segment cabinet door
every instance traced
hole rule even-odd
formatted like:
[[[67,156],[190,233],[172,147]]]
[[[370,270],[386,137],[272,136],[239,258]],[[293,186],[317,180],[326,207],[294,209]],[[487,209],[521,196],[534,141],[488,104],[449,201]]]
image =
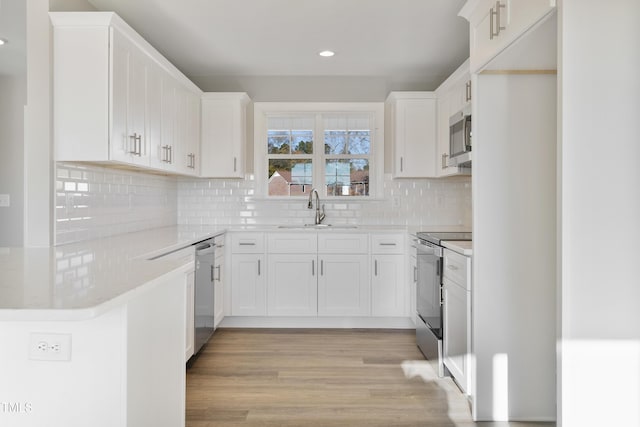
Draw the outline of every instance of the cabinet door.
[[[368,255],[345,254],[337,255],[324,254],[319,256],[318,299],[318,316],[369,316],[371,312],[370,282],[368,271]]]
[[[450,99],[445,92],[438,100],[438,137],[436,163],[436,167],[438,176],[445,176],[449,174],[447,163],[448,161],[450,150],[450,141],[449,136],[450,130],[449,126],[450,110]]]
[[[177,86],[175,91],[176,115],[176,119],[175,138],[169,149],[170,161],[175,170],[181,173],[189,173],[186,161],[188,147],[189,133],[188,95],[187,90],[180,86]]]
[[[111,73],[110,78],[111,82],[110,113],[110,159],[116,161],[129,162],[132,155],[133,147],[133,141],[129,137],[127,128],[128,116],[128,74],[130,57],[131,51],[129,42],[121,33],[114,29],[111,29]]]
[[[435,163],[434,159],[436,139],[436,98],[430,99],[402,99],[396,101],[395,112],[395,147],[394,176],[400,178],[429,177],[435,177]]]
[[[144,54],[118,31],[112,28],[111,104],[110,159],[138,165],[145,166],[149,164],[148,150],[146,144],[145,114],[146,102],[146,80],[147,66]]]
[[[410,317],[415,324],[417,320],[416,315],[417,317],[417,261],[416,250],[414,246],[411,247],[412,253],[410,256],[409,269],[409,278],[410,276],[409,285],[410,283],[409,313]]]
[[[407,315],[407,285],[405,282],[405,267],[403,255],[373,255],[373,277],[371,281],[372,293],[372,316],[403,316]]]
[[[556,0],[505,0],[495,1],[485,0],[478,3],[477,8],[465,15],[470,21],[471,42],[470,51],[470,59],[471,71],[475,72],[483,67],[503,50],[517,39],[531,27],[555,8]]]
[[[469,292],[462,287],[447,279],[443,279],[443,298],[444,302],[443,309],[443,343],[444,363],[458,383],[463,391],[468,392],[468,355],[470,348],[470,303]]]
[[[232,97],[216,98],[214,94],[205,94],[202,100],[201,109],[201,176],[206,177],[244,178],[244,160],[246,132],[246,104],[249,98],[244,94],[232,94]]]
[[[265,265],[264,260],[264,256],[260,254],[233,254],[232,259],[232,285],[231,308],[233,316],[262,316],[266,315],[266,282],[264,274]]]
[[[129,60],[128,83],[128,100],[127,129],[129,137],[134,139],[133,154],[130,161],[135,164],[140,165],[149,165],[148,151],[146,148],[146,139],[147,139],[145,127],[146,115],[146,85],[147,65],[145,55],[134,46],[130,44],[131,50]]]
[[[186,97],[186,106],[187,114],[185,150],[183,152],[182,161],[186,166],[186,173],[192,175],[198,175],[200,168],[200,96],[188,91]]]
[[[185,363],[194,353],[194,316],[195,312],[194,303],[194,287],[195,273],[191,272],[187,274],[187,285],[185,289],[186,295],[186,318],[185,325],[186,329],[185,358]]]
[[[269,316],[317,316],[317,271],[316,254],[269,254],[268,259],[268,283],[267,312]]]
[[[162,144],[162,132],[163,120],[162,109],[163,87],[163,80],[164,72],[159,67],[150,62],[147,67],[146,114],[145,148],[148,158],[149,166],[156,168],[162,168],[162,163],[159,158],[160,148]]]
[[[220,252],[216,246],[216,253],[214,270],[214,311],[215,319],[214,324],[216,329],[224,317],[224,259],[225,259],[223,255],[217,255]]]

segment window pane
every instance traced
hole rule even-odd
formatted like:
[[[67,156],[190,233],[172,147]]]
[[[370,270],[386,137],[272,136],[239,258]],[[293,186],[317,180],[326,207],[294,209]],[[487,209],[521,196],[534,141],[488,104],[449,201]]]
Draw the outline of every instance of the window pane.
[[[293,143],[292,148],[292,154],[313,154],[313,130],[292,130],[292,139]]]
[[[345,154],[347,132],[340,130],[325,130],[325,141],[324,145],[325,149],[325,154]]]
[[[312,188],[312,182],[313,168],[311,160],[272,159],[269,160],[268,193],[271,196],[292,196],[309,194]]]
[[[348,154],[370,154],[370,130],[359,130],[357,131],[349,131],[349,137]]]
[[[268,130],[268,154],[290,154],[291,141],[290,134],[289,130]]]
[[[325,167],[325,179],[328,196],[369,196],[369,162],[365,159],[352,159],[350,160],[327,160]]]

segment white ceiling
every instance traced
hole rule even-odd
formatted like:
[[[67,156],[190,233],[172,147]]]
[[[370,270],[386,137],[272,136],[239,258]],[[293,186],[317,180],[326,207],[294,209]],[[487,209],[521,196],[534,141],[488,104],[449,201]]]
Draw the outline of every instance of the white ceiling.
[[[205,90],[220,90],[225,88],[202,87],[229,80],[229,75],[238,78],[316,78],[353,79],[358,76],[367,79],[384,79],[391,90],[411,89],[432,90],[468,57],[468,23],[456,15],[466,0],[168,0],[88,0],[97,10],[115,11],[172,62]],[[334,58],[321,58],[317,52],[326,49],[335,50]]]
[[[15,75],[24,74],[26,71],[26,0],[0,0],[0,39],[7,40],[6,44],[0,47],[0,75]]]

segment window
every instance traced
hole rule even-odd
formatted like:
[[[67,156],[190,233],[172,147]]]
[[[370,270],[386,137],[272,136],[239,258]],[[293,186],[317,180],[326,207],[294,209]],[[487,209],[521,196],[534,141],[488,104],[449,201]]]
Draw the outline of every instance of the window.
[[[269,197],[283,198],[308,195],[315,187],[323,197],[338,198],[357,197],[364,198],[379,196],[382,178],[382,130],[383,110],[382,103],[346,104],[323,104],[255,103],[255,160],[257,180],[262,192]]]

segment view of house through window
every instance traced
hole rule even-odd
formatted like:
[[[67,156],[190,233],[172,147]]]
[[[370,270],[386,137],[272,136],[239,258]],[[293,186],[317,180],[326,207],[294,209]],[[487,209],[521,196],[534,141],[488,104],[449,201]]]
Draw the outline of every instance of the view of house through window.
[[[268,196],[297,196],[309,194],[312,188],[325,189],[326,196],[366,196],[370,195],[369,172],[371,149],[371,118],[370,114],[355,113],[321,114],[291,117],[274,116],[267,119]],[[323,137],[314,137],[314,129]],[[318,167],[317,178],[313,172]]]

